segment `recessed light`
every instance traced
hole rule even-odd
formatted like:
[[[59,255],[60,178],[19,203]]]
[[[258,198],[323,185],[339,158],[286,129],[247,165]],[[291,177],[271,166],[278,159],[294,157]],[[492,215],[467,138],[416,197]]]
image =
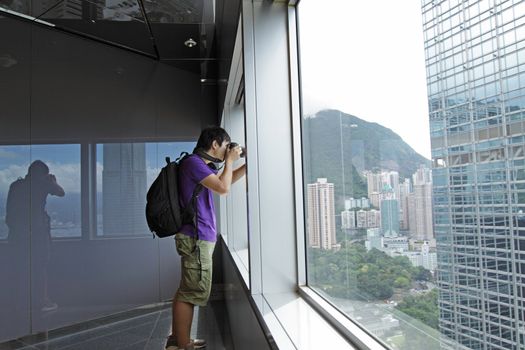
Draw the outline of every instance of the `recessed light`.
[[[184,42],[184,45],[189,48],[191,48],[197,45],[196,41],[191,38],[190,38]]]

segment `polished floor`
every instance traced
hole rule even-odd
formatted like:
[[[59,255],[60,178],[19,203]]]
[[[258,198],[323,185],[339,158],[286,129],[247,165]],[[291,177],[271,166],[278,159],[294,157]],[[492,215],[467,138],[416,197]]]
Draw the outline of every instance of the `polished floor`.
[[[164,349],[166,338],[170,332],[171,324],[171,310],[169,302],[157,305],[146,307],[107,317],[85,323],[27,337],[0,344],[0,350],[35,350],[63,350],[160,350]],[[228,350],[233,349],[229,327],[229,323],[223,299],[215,298],[205,307],[195,309],[192,333],[192,338],[205,338],[208,343],[207,350]]]

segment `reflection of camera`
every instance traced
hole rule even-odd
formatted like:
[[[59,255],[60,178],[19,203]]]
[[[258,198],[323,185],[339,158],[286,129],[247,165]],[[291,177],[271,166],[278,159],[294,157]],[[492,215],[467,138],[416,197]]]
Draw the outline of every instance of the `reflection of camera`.
[[[239,143],[232,142],[229,145],[229,149],[231,149],[239,145],[237,144]],[[245,148],[241,146],[241,151],[242,149],[240,156],[241,157],[245,157]]]

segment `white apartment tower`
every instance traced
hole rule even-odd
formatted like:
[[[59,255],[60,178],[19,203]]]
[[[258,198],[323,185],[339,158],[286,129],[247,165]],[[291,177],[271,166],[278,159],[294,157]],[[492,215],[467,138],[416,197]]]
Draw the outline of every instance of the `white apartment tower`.
[[[307,185],[308,215],[307,221],[308,227],[309,247],[325,249],[332,249],[336,244],[335,208],[334,201],[334,183],[328,183],[326,178],[318,178],[316,183]]]

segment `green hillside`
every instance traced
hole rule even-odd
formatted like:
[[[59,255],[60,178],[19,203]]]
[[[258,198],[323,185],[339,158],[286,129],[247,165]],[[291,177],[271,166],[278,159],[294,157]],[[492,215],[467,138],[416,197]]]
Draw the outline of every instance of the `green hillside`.
[[[400,180],[413,174],[422,163],[430,166],[430,161],[413,150],[401,137],[391,130],[376,123],[370,123],[351,115],[335,110],[324,110],[319,112],[314,116],[303,119],[303,136],[304,170],[307,183],[314,183],[317,178],[326,177],[330,183],[334,183],[336,195],[336,211],[342,207],[343,189],[346,197],[358,198],[367,194],[366,179],[361,175],[364,170],[394,170],[399,172]],[[343,187],[343,176],[345,186]]]

